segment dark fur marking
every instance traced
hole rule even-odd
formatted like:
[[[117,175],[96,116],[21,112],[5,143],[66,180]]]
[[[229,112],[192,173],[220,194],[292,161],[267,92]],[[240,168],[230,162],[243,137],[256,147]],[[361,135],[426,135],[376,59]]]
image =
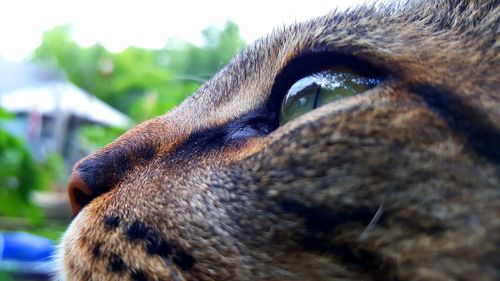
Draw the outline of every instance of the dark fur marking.
[[[164,240],[163,240],[158,237],[154,235],[148,235],[148,237],[146,238],[148,242],[147,247],[147,253],[151,255],[158,255],[163,258],[167,258],[172,254],[173,250],[176,247],[171,242]]]
[[[177,251],[174,256],[172,261],[183,270],[190,270],[194,265],[196,261],[194,257],[190,254],[183,250],[177,250]]]
[[[147,225],[143,222],[136,220],[128,227],[126,231],[126,235],[129,240],[133,240],[142,239],[146,237],[149,231]]]
[[[338,226],[343,224],[357,222],[366,225],[370,222],[373,217],[373,214],[377,211],[367,208],[363,208],[355,209],[345,208],[338,211],[314,206],[307,206],[297,201],[289,200],[283,200],[278,204],[284,212],[296,214],[298,216],[304,219],[304,223],[307,228],[313,232],[326,232],[334,230]]]
[[[90,281],[92,280],[91,275],[91,273],[89,271],[85,270],[82,273],[82,279],[80,280],[85,280]]]
[[[333,256],[341,260],[343,265],[352,270],[371,274],[374,281],[380,281],[385,280],[398,281],[399,279],[395,274],[397,265],[387,258],[383,258],[374,253],[361,249],[357,245],[345,244],[317,243],[310,243],[315,239],[305,238],[302,244],[308,250],[318,252],[325,256]]]
[[[119,226],[121,220],[120,219],[118,216],[105,216],[104,219],[104,224],[107,228],[112,229],[113,229]]]
[[[143,161],[147,161],[146,162],[152,159],[156,154],[156,148],[150,145],[144,145],[138,149],[137,153]]]
[[[189,254],[173,241],[162,239],[156,234],[149,230],[146,237],[147,244],[146,249],[148,254],[153,255],[158,255],[164,259],[168,259],[173,253],[172,261],[183,270],[188,270],[192,268],[195,262],[195,258]]]
[[[92,248],[91,252],[93,257],[97,258],[100,257],[101,253],[101,243],[96,243]]]
[[[147,281],[148,279],[146,275],[143,271],[139,270],[134,270],[131,274],[131,276],[132,280],[137,281]]]
[[[266,108],[261,109],[249,112],[238,118],[232,121],[220,126],[194,132],[190,136],[181,146],[176,149],[177,156],[168,155],[165,159],[167,161],[178,161],[178,159],[190,159],[195,155],[229,146],[236,146],[248,139],[254,137],[261,137],[268,134],[277,128],[278,124],[277,112],[273,112]]]
[[[476,109],[462,100],[462,99],[446,89],[441,87],[428,84],[418,84],[410,86],[410,90],[417,95],[422,98],[429,107],[440,115],[447,123],[450,128],[459,134],[465,136],[467,140],[466,148],[474,152],[478,155],[496,164],[500,164],[500,132],[489,119]]]
[[[121,257],[116,254],[112,253],[109,258],[108,270],[109,270],[116,273],[119,272],[123,271],[125,268],[125,264]]]

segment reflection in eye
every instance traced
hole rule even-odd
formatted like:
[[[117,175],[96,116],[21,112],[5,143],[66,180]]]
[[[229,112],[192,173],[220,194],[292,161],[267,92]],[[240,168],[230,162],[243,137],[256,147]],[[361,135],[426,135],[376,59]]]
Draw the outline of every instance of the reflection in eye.
[[[379,79],[366,77],[347,68],[335,68],[325,71],[317,72],[300,79],[291,86],[281,104],[280,117],[280,123],[281,125],[299,116],[325,104],[336,101],[343,98],[352,96],[365,91],[375,86],[380,82]]]

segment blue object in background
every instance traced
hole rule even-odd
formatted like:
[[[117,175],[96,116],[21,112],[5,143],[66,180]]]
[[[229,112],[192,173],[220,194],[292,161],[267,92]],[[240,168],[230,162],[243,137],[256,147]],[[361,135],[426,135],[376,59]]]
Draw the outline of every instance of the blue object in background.
[[[24,232],[9,232],[5,233],[0,233],[0,260],[12,260],[30,262],[35,262],[50,259],[53,254],[54,245],[52,241],[48,239]]]
[[[53,256],[55,247],[53,242],[51,240],[35,235],[23,232],[4,232],[0,234],[0,271],[11,272],[18,275],[27,275],[48,276],[54,268]]]

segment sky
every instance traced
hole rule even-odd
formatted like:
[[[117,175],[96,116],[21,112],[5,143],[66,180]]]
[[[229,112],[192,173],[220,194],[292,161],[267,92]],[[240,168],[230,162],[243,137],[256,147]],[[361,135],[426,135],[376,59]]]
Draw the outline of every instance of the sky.
[[[231,20],[238,24],[243,37],[248,43],[271,31],[273,27],[322,15],[336,7],[342,9],[365,2],[361,0],[302,0],[298,1],[248,0],[243,1],[233,0],[214,0],[196,1],[188,0],[164,1],[142,0],[138,1],[92,0],[14,0],[0,2],[0,57],[6,60],[15,61],[27,58],[40,43],[44,32],[56,26],[67,24],[71,25],[73,38],[82,46],[88,46],[99,42],[112,52],[118,52],[130,46],[154,49],[162,48],[169,38],[176,38],[198,44],[202,43],[201,30],[209,26],[222,27],[227,20]]]

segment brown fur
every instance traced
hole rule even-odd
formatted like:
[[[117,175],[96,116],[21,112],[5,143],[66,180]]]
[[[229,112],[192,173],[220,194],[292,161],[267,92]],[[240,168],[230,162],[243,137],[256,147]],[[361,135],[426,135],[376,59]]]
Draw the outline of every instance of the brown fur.
[[[250,46],[196,93],[172,111],[136,127],[106,147],[76,164],[73,184],[84,190],[102,193],[82,208],[66,233],[61,245],[61,266],[56,278],[63,280],[443,280],[500,280],[500,140],[499,53],[498,36],[500,9],[497,1],[425,1],[382,7],[363,7],[342,13],[333,12],[324,17],[279,29]],[[236,121],[267,103],[278,75],[294,60],[315,50],[352,56],[384,71],[388,76],[381,84],[366,93],[323,106],[290,122],[266,135],[230,141],[207,139],[214,130]]]

